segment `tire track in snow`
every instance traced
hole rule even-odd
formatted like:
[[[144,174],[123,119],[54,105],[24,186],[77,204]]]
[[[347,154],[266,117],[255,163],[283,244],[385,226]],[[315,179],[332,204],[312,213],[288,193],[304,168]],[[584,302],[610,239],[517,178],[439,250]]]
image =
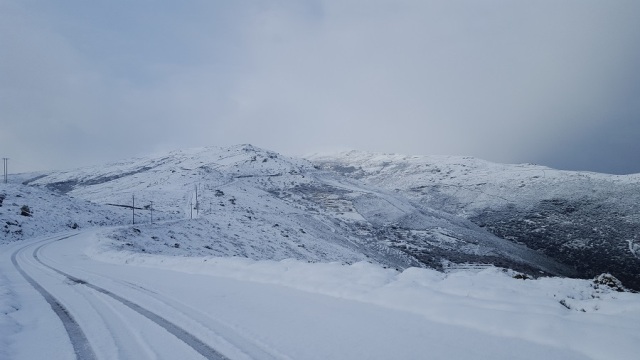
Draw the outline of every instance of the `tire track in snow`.
[[[43,244],[36,248],[33,252],[34,259],[44,266],[63,276],[74,283],[86,286],[94,290],[110,297],[116,300],[157,324],[192,348],[197,352],[206,358],[212,360],[229,360],[229,359],[187,331],[157,314],[146,309],[141,306],[103,288],[97,286],[78,278],[64,272],[46,264],[39,259],[38,254],[39,250],[47,244]],[[63,240],[64,238],[56,240]]]
[[[16,269],[25,279],[29,284],[39,292],[51,307],[62,323],[70,340],[77,359],[83,359],[92,360],[97,358],[86,336],[76,321],[66,308],[50,293],[46,290],[35,280],[25,272],[16,259],[17,254],[33,244],[29,244],[15,251],[11,256],[11,260]],[[68,238],[77,234],[56,239],[60,240]]]
[[[290,357],[280,352],[276,349],[255,339],[249,339],[231,324],[223,322],[218,319],[211,318],[206,314],[183,303],[172,298],[134,283],[120,279],[111,278],[95,272],[83,268],[83,272],[88,275],[102,278],[109,281],[113,281],[118,284],[146,295],[152,300],[169,308],[177,314],[180,314],[194,322],[194,325],[198,326],[207,331],[217,334],[225,334],[219,336],[231,345],[241,350],[242,353],[252,359],[271,360],[293,360]]]

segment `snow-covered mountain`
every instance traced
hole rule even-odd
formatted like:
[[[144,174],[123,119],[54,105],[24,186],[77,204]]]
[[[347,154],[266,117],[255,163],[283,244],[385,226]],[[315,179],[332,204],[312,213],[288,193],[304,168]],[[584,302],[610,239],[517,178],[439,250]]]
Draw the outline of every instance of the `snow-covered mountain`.
[[[12,183],[0,185],[0,296],[0,359],[124,358],[335,359],[441,358],[534,359],[637,359],[640,310],[638,295],[627,291],[619,281],[607,273],[590,280],[532,276],[543,274],[575,275],[574,263],[550,251],[563,239],[587,232],[596,227],[610,231],[631,231],[636,223],[637,177],[562,172],[529,165],[499,165],[468,158],[410,157],[349,153],[299,160],[248,145],[225,148],[204,148],[179,151],[76,170],[12,176]],[[608,259],[610,245],[588,240],[582,247],[560,246],[589,259]],[[600,268],[622,277],[627,269],[610,263]],[[631,236],[624,250],[634,255],[638,247]],[[503,235],[500,231],[511,231],[520,238]]]
[[[622,176],[583,172],[561,171],[530,164],[509,165],[497,164],[469,157],[439,156],[405,156],[351,151],[337,154],[311,157],[317,166],[328,171],[333,171],[371,186],[380,187],[425,206],[438,209],[468,219],[503,239],[525,245],[576,269],[579,277],[591,277],[604,272],[610,272],[634,289],[640,289],[640,178],[640,174]]]
[[[249,145],[240,145],[227,148],[210,147],[177,151],[81,169],[40,174],[24,181],[33,192],[66,194],[65,201],[72,198],[118,215],[101,214],[90,221],[102,224],[131,223],[131,207],[135,197],[136,227],[118,229],[111,235],[121,247],[142,252],[187,255],[237,256],[257,259],[354,262],[367,260],[400,269],[415,265],[440,269],[496,265],[535,275],[540,273],[591,278],[606,271],[612,273],[630,287],[640,289],[640,242],[637,238],[640,228],[640,175],[618,176],[592,173],[560,171],[531,164],[502,165],[467,157],[383,155],[355,151],[301,159],[288,157]],[[14,214],[7,226],[25,218]]]
[[[572,269],[522,245],[497,237],[466,219],[417,202],[400,193],[367,184],[339,173],[319,169],[307,160],[291,158],[246,144],[227,148],[212,147],[179,151],[95,167],[52,173],[26,181],[28,185],[51,189],[78,198],[100,204],[131,205],[135,196],[136,207],[152,207],[155,224],[149,224],[152,211],[140,210],[136,228],[118,230],[113,236],[124,247],[140,251],[155,253],[231,256],[278,260],[288,258],[310,261],[339,261],[348,263],[367,260],[396,268],[423,266],[441,269],[493,264],[532,274],[574,275]]]

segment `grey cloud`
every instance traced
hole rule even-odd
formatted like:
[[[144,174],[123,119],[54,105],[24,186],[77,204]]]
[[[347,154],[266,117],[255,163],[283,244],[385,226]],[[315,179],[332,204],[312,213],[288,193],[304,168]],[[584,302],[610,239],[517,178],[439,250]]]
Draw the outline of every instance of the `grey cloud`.
[[[560,146],[582,130],[597,129],[613,120],[608,115],[613,97],[620,96],[621,83],[634,81],[633,59],[629,59],[630,48],[639,49],[634,37],[639,28],[632,15],[638,7],[632,3],[572,2],[539,2],[526,4],[509,2],[398,2],[393,6],[368,7],[364,12],[359,4],[348,2],[328,2],[322,24],[305,24],[280,31],[288,35],[271,42],[260,33],[254,41],[255,58],[260,59],[237,95],[245,101],[239,117],[251,118],[265,109],[291,121],[281,124],[281,131],[310,127],[316,129],[314,138],[304,139],[306,143],[357,147],[381,151],[468,154],[506,162],[530,161],[540,146]]]
[[[291,154],[341,148],[417,154],[450,154],[471,155],[502,162],[540,162],[565,168],[600,169],[613,158],[624,159],[615,172],[633,171],[633,160],[619,155],[637,148],[628,140],[583,161],[571,154],[585,147],[605,146],[612,141],[592,141],[600,136],[617,137],[616,129],[624,128],[627,135],[640,133],[633,120],[640,116],[637,65],[640,61],[639,26],[634,14],[640,13],[640,3],[632,1],[607,2],[586,0],[521,2],[507,1],[350,1],[320,1],[257,1],[228,3],[203,1],[175,4],[137,2],[125,13],[127,2],[75,7],[56,1],[33,2],[25,5],[5,0],[12,12],[3,11],[1,46],[12,53],[0,60],[2,141],[6,148],[22,154],[25,168],[65,167],[71,158],[81,165],[172,147],[250,143]]]

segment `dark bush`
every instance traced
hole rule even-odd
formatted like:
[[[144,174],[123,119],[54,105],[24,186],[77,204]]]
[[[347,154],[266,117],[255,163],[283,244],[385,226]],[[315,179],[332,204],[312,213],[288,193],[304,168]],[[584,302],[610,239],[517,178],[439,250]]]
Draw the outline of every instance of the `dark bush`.
[[[527,280],[532,278],[531,277],[525,274],[520,273],[515,275],[512,277],[515,279]]]
[[[23,205],[20,209],[21,211],[21,215],[24,216],[28,216],[28,217],[32,216],[32,213],[30,209],[27,205]]]
[[[608,273],[598,275],[593,281],[597,289],[601,285],[606,286],[614,290],[620,292],[629,291],[623,286],[622,282],[612,275]]]

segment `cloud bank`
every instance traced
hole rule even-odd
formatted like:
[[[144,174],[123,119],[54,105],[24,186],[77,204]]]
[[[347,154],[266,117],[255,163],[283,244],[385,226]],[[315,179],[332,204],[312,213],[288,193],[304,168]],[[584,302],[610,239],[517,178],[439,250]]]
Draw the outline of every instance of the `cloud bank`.
[[[561,168],[623,173],[640,172],[636,140],[640,134],[640,76],[636,68],[640,61],[639,3],[632,1],[605,2],[592,0],[519,2],[509,1],[337,1],[196,1],[176,4],[161,1],[109,2],[4,0],[0,2],[0,104],[0,151],[25,170],[74,167],[168,148],[249,143],[294,155],[349,148],[395,153],[471,155],[499,162],[537,162]]]

